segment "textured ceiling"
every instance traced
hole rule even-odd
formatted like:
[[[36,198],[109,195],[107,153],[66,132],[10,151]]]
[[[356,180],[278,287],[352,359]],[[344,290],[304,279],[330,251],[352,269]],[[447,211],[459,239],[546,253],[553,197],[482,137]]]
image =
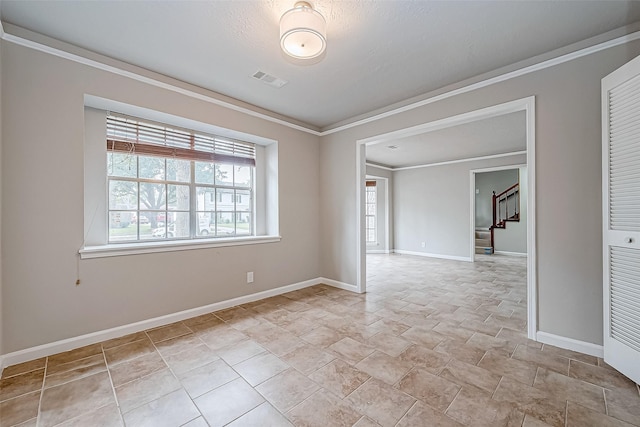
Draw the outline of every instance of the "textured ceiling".
[[[0,4],[2,20],[51,37],[212,90],[298,120],[317,128],[325,128],[333,124],[445,86],[573,43],[640,20],[640,2],[626,1],[353,1],[319,0],[311,2],[327,19],[328,49],[321,62],[311,65],[298,65],[286,58],[280,51],[278,21],[282,13],[293,6],[294,0],[232,1],[19,1],[3,0]],[[258,69],[288,81],[284,87],[277,89],[251,78]]]
[[[366,157],[368,162],[390,167],[403,167],[436,163],[526,150],[526,121],[525,112],[521,111],[430,132],[373,145],[367,146],[366,151]],[[388,146],[398,147],[393,149]]]

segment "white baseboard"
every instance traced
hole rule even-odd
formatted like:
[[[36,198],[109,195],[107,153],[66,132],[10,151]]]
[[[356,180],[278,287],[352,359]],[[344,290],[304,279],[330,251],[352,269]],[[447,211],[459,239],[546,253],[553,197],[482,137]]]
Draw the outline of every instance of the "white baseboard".
[[[408,255],[420,256],[427,257],[445,259],[461,261],[470,262],[474,262],[470,257],[466,257],[447,255],[428,253],[422,252],[410,251],[395,249],[393,253]]]
[[[350,291],[357,292],[357,288],[352,285],[325,278],[317,278],[247,295],[215,303],[125,325],[37,346],[5,354],[0,356],[0,374],[5,367],[70,350],[92,344],[176,322],[184,320],[204,314],[263,299],[316,285],[323,284]]]
[[[514,252],[504,251],[499,251],[495,250],[494,253],[494,254],[501,255],[519,257],[527,257],[527,253]]]
[[[539,331],[536,334],[536,341],[562,348],[597,357],[604,358],[604,351],[603,346],[574,339]]]
[[[352,285],[347,283],[338,281],[331,279],[320,277],[322,278],[316,279],[320,281],[319,282],[319,283],[323,283],[331,286],[337,288],[349,291],[356,293],[359,293],[358,289],[356,285]]]
[[[367,252],[365,253],[370,254],[389,254],[392,252],[388,250],[378,250],[380,249],[370,250],[369,249],[365,251]]]

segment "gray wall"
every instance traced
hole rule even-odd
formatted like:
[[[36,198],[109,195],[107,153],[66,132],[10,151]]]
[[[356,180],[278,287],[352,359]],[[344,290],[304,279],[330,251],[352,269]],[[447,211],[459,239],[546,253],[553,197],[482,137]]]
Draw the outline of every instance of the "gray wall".
[[[492,206],[492,196],[494,191],[497,195],[514,184],[518,183],[518,169],[509,169],[505,170],[475,173],[475,186],[476,190],[475,201],[475,222],[476,228],[488,229],[493,223],[492,215],[493,211]]]
[[[321,166],[322,270],[325,277],[352,284],[356,283],[357,260],[356,225],[356,145],[358,140],[529,96],[536,95],[536,177],[537,277],[539,330],[591,343],[602,344],[602,282],[601,189],[601,152],[600,83],[602,78],[640,53],[640,42],[634,42],[601,51],[575,60],[442,100],[408,111],[322,137],[321,152]]]
[[[2,170],[2,221],[11,227],[3,227],[2,244],[3,264],[2,275],[3,349],[5,353],[188,309],[321,276],[319,249],[319,138],[315,136],[193,98],[3,41],[2,60],[3,147]],[[94,259],[78,260],[78,252],[83,242],[83,170],[84,94],[89,94],[260,136],[278,141],[280,224],[281,242],[275,243]],[[215,97],[213,93],[140,70],[135,71]],[[255,272],[255,284],[246,285],[246,271]],[[83,283],[75,287],[77,268]]]
[[[476,161],[396,171],[394,173],[394,224],[395,234],[394,249],[398,250],[469,259],[471,255],[470,251],[472,234],[470,226],[471,205],[470,188],[470,170],[523,163],[527,160],[523,154],[514,157]],[[421,247],[424,241],[425,247]]]

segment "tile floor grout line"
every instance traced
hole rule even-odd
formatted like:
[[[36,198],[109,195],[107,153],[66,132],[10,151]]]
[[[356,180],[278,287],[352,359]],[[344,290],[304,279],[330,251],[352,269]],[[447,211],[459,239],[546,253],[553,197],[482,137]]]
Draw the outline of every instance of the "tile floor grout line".
[[[45,389],[44,386],[46,379],[47,370],[49,361],[49,357],[47,356],[43,373],[43,377],[42,386],[41,390],[40,397],[38,404],[36,419],[36,427],[40,426],[41,422],[41,409],[44,392]]]
[[[315,395],[321,392],[322,391],[326,391],[332,394],[333,395],[330,391],[323,388],[323,387],[316,383],[317,384],[319,388],[311,394],[299,402],[284,413],[283,414],[278,408],[273,405],[270,406],[272,406],[287,419],[290,420],[290,419],[286,414],[291,412],[291,411],[304,403],[309,400]],[[270,403],[265,396],[265,402],[266,402]],[[343,400],[336,396],[336,397],[341,401]],[[311,381],[315,383],[312,379]]]
[[[536,388],[535,387],[535,384],[539,373],[542,368],[542,367],[536,364],[536,373],[534,377],[533,384],[532,382],[532,387]]]
[[[394,425],[394,427],[397,427],[404,418],[406,418],[407,414],[418,404],[419,400],[416,399],[416,400],[403,414]]]
[[[603,395],[605,407],[605,414],[611,416],[609,413],[608,402],[606,396],[606,391],[604,387],[603,386],[602,392],[603,390]]]
[[[520,360],[516,358],[514,358],[515,354],[516,353],[518,349],[522,344],[518,343],[515,348],[514,350],[508,358],[511,359],[516,360]]]
[[[187,395],[191,402],[202,418],[206,420],[195,401],[191,396],[186,390],[182,382],[178,376],[167,362],[165,358],[158,349],[155,343],[151,339],[146,330],[144,332],[158,354],[169,371],[178,382],[181,388]],[[173,390],[151,401],[152,402],[170,394],[178,390]],[[151,402],[147,402],[137,407],[132,409],[127,412],[130,412],[134,410],[150,403]],[[124,414],[120,410],[123,419],[124,421]],[[159,372],[160,371],[155,371],[148,375]],[[195,419],[199,417],[195,417]],[[115,394],[115,387],[114,392]]]
[[[106,349],[103,347],[104,352],[119,348],[125,345],[136,343],[140,341],[142,341],[146,338],[142,338],[130,342],[126,342]],[[115,339],[122,338],[131,334],[127,334],[120,337],[114,338]],[[101,344],[111,340],[107,340],[99,343]],[[91,357],[93,356],[89,356],[86,358]],[[66,362],[69,363],[73,363],[71,362]],[[140,332],[144,332],[146,331],[142,331]]]
[[[112,392],[115,400],[116,406],[120,420],[123,426],[125,426],[124,418],[124,414],[122,412],[113,381],[109,367],[107,363],[105,350],[101,343],[102,353],[109,380],[111,387]]]
[[[26,392],[20,394],[1,401],[0,400],[0,404],[8,402],[12,400],[24,397],[30,394],[38,392],[40,390],[44,390],[42,389],[33,389],[33,390]]]
[[[489,350],[486,350],[482,357],[480,359],[475,366],[478,366],[479,368],[479,364],[482,362],[489,352]]]
[[[5,377],[0,375],[0,380],[3,380],[15,377],[15,376],[28,374],[41,369],[44,369],[44,367],[41,367],[37,368],[22,372],[8,376]],[[28,361],[24,363],[27,363],[31,361]],[[7,400],[9,399],[4,399]]]
[[[362,383],[342,399],[344,400],[348,399],[348,398],[361,388],[367,383],[373,379],[373,377],[369,376],[369,378]]]
[[[502,382],[505,377],[506,376],[501,376],[501,377],[496,388],[493,393],[492,393],[490,398],[491,400],[495,400],[494,397]]]
[[[460,394],[462,391],[462,386],[460,386],[460,387],[456,394],[452,400],[448,405],[447,408],[442,412],[446,417],[446,413],[456,399]]]

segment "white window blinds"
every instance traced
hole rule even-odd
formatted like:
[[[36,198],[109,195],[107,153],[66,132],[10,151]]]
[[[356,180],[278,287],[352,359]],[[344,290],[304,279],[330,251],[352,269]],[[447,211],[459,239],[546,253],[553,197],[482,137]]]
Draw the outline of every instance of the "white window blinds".
[[[157,156],[209,162],[238,164],[255,166],[255,144],[218,136],[199,133],[185,129],[174,128],[159,124],[141,121],[135,118],[109,113],[107,117],[107,149],[112,151],[125,152],[136,154]]]

